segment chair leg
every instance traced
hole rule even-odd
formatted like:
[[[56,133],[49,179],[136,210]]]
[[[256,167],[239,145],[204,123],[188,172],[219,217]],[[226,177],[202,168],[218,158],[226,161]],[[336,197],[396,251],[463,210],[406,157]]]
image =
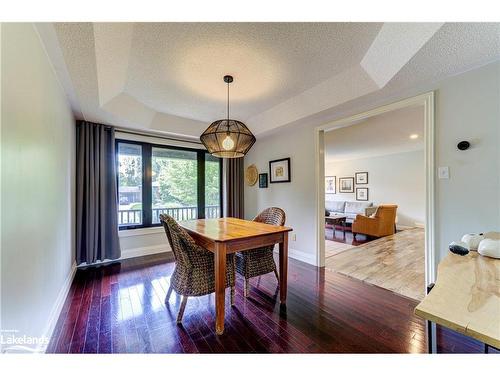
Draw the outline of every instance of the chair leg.
[[[171,294],[173,290],[173,288],[171,284],[170,285],[168,291],[165,298],[165,303],[167,304],[170,298]]]
[[[182,299],[181,306],[180,306],[177,318],[177,324],[181,324],[184,313],[185,308],[187,303],[188,297],[186,296],[182,296]]]
[[[249,294],[250,288],[249,279],[245,278],[244,285],[244,297],[247,298]]]
[[[275,276],[278,282],[279,285],[279,280],[280,282],[279,277],[276,267],[274,270],[274,272]]]
[[[235,304],[235,288],[233,285],[230,290],[231,292],[230,298],[230,302],[231,306],[234,306]]]

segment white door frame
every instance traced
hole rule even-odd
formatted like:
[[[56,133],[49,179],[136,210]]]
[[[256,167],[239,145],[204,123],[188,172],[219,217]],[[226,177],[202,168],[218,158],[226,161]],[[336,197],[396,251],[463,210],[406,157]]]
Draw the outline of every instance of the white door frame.
[[[425,286],[435,281],[436,273],[435,228],[435,131],[434,104],[434,91],[423,94],[370,110],[353,116],[328,123],[315,128],[316,188],[316,213],[317,221],[316,225],[317,231],[316,237],[317,245],[317,264],[320,268],[325,266],[325,230],[324,221],[325,203],[324,180],[325,173],[324,152],[324,132],[352,125],[355,122],[377,115],[413,105],[424,105],[424,146],[426,202],[425,206]]]

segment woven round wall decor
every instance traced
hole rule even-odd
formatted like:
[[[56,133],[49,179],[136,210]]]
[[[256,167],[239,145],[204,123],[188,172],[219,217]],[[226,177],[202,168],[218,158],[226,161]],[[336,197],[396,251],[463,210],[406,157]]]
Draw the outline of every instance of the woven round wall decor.
[[[248,166],[246,170],[245,177],[246,183],[250,186],[251,186],[255,185],[258,179],[258,171],[255,165],[253,164],[249,166]]]

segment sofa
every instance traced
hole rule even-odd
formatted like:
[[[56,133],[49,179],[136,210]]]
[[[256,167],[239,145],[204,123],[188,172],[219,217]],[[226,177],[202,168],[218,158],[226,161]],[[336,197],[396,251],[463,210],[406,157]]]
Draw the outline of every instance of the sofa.
[[[358,214],[370,216],[376,212],[377,207],[373,206],[373,202],[343,201],[325,201],[325,215],[330,217],[330,214],[339,214],[347,216],[346,223],[352,224],[352,223]]]

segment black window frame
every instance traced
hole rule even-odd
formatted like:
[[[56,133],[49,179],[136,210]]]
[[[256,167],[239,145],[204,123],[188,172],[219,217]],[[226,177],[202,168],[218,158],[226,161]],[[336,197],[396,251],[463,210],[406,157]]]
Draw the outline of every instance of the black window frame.
[[[196,152],[197,156],[197,218],[201,219],[205,218],[205,170],[206,154],[210,155],[208,151],[202,149],[168,145],[130,140],[119,139],[115,139],[115,156],[116,170],[117,192],[117,200],[119,201],[119,143],[139,145],[142,150],[142,224],[122,225],[118,225],[119,230],[127,230],[143,228],[160,227],[162,223],[152,223],[152,148],[161,148],[173,150]],[[221,157],[219,160],[219,177],[220,195],[219,200],[220,204],[221,216],[223,211],[223,163]]]

